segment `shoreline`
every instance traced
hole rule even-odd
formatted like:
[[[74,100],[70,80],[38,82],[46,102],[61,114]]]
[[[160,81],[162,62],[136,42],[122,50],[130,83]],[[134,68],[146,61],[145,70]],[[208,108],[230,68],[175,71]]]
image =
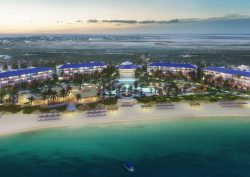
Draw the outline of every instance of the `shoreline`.
[[[37,127],[32,128],[23,130],[19,130],[15,132],[10,132],[2,133],[0,134],[0,138],[3,137],[8,136],[25,133],[42,130],[50,129],[54,128],[73,127],[84,127],[89,126],[108,125],[114,125],[123,123],[127,124],[128,123],[149,123],[153,121],[157,121],[158,123],[161,121],[170,121],[186,119],[202,118],[206,119],[211,118],[216,118],[214,117],[221,118],[250,118],[250,115],[241,115],[237,117],[236,115],[213,115],[214,116],[202,115],[204,116],[200,116],[188,117],[190,116],[184,117],[186,116],[176,118],[176,117],[171,120],[170,119],[162,118],[147,119],[135,120],[136,121],[130,120],[125,120],[105,122],[99,122],[84,124],[69,124],[53,125],[51,126],[49,125]],[[140,121],[145,121],[143,122],[138,122]]]
[[[72,115],[63,115],[61,120],[53,121],[47,121],[41,122],[37,121],[38,114],[34,114],[26,115],[21,113],[13,114],[4,114],[2,118],[0,118],[0,137],[10,136],[16,134],[29,132],[42,130],[47,129],[67,127],[80,127],[102,125],[113,125],[127,123],[145,123],[165,121],[172,121],[185,119],[202,118],[208,118],[217,117],[221,118],[225,117],[234,118],[240,117],[241,118],[250,118],[250,107],[242,108],[223,108],[215,103],[211,104],[207,103],[202,103],[202,106],[194,108],[190,108],[189,103],[177,103],[174,110],[157,110],[152,108],[151,110],[142,110],[139,104],[132,108],[120,108],[117,113],[111,113],[105,117],[87,118],[84,112],[77,112]]]

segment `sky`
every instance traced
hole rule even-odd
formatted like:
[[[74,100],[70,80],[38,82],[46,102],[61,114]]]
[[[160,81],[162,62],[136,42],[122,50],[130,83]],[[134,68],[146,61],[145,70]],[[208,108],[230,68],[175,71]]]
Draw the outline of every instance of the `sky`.
[[[0,34],[18,33],[65,33],[69,34],[80,33],[226,33],[237,33],[241,34],[250,33],[250,1],[248,0],[10,0],[0,0]]]

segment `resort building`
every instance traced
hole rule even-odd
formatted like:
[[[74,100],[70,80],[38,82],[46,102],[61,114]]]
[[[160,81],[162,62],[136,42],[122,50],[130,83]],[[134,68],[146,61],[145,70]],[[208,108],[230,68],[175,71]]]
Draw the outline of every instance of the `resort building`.
[[[176,73],[178,72],[179,74],[179,72],[183,74],[188,74],[189,72],[196,71],[197,67],[197,66],[190,64],[183,64],[175,63],[159,62],[154,62],[149,64],[148,65],[147,70],[150,75],[154,72],[158,70],[160,70],[164,72],[162,73],[167,73],[168,71]]]
[[[107,65],[101,62],[84,62],[86,63],[74,64],[65,64],[57,67],[57,73],[60,77],[58,78],[63,79],[68,79],[73,78],[76,73],[83,74],[90,74],[96,72],[101,72],[105,67],[106,69]]]
[[[232,81],[232,86],[237,86],[237,88],[244,89],[249,89],[250,87],[250,72],[246,71],[242,71],[233,69],[230,69],[218,67],[210,66],[211,67],[204,68],[204,74],[206,75],[210,75],[215,79],[219,77],[222,77],[224,81],[227,80],[227,79]]]
[[[136,65],[131,62],[125,61],[127,62],[124,62],[117,66],[118,70],[119,70],[120,78],[134,78],[135,76],[135,72],[138,67],[137,65]]]
[[[51,68],[43,67],[39,67],[37,68],[33,68],[18,70],[8,71],[4,72],[0,72],[0,87],[8,85],[14,85],[23,82],[29,82],[33,80],[44,80],[52,77],[53,71]]]

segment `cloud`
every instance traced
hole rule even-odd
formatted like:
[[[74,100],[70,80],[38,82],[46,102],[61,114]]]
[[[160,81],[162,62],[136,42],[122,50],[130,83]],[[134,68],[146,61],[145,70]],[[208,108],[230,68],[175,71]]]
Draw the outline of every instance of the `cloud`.
[[[220,17],[213,17],[205,19],[200,19],[200,21],[213,21],[228,20],[239,20],[246,19],[250,19],[250,16],[246,15],[236,14],[230,14]]]
[[[102,20],[100,21],[96,19],[91,19],[86,22],[90,23],[102,23],[119,24],[146,24],[144,25],[151,24],[164,24],[179,23],[190,22],[194,21],[198,21],[200,19],[193,18],[189,18],[191,19],[179,19],[163,20],[158,21],[156,20],[145,20],[141,21],[133,20]]]
[[[180,23],[184,23],[198,21],[199,19],[194,18],[190,19],[192,18],[188,19],[179,19],[163,20],[159,21],[151,20],[142,21],[138,21],[139,24],[165,24]]]
[[[136,24],[139,22],[135,20],[102,20],[102,23],[113,23],[126,24]]]
[[[140,21],[137,23],[144,24],[151,24],[157,22],[153,20],[146,20],[144,21]]]
[[[219,17],[203,18],[187,18],[159,20],[150,19],[142,20],[114,20],[97,19],[85,20],[84,23],[94,23],[100,26],[93,28],[85,28],[85,26],[76,25],[72,27],[69,25],[72,28],[64,29],[66,33],[81,33],[106,34],[167,34],[248,34],[250,30],[250,16],[245,15],[233,14],[223,16]],[[71,23],[76,24],[76,20]],[[127,24],[124,28],[124,23]]]
[[[88,23],[99,23],[99,20],[95,19],[91,19],[86,22]]]
[[[82,23],[84,21],[82,20],[76,20],[76,23]]]
[[[231,20],[250,19],[250,16],[238,14],[230,14],[220,17],[203,18],[188,18],[178,19],[160,20],[140,20],[142,21],[136,20],[118,20],[120,19],[105,20],[91,19],[87,20],[87,23],[109,24],[119,25],[126,24],[132,24],[130,25],[137,24],[145,25],[156,24],[163,24],[161,25],[168,24],[187,23],[203,22],[210,21],[214,21]],[[82,20],[76,20],[76,23],[80,23],[85,22]]]
[[[160,21],[156,21],[156,23],[161,24],[166,24],[175,23],[179,23],[182,21],[178,19],[171,19],[173,20]]]

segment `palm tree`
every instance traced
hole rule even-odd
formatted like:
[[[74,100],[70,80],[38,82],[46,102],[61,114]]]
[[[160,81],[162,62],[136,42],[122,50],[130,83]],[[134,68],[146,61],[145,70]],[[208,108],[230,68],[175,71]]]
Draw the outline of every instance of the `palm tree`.
[[[163,90],[165,93],[166,95],[167,91],[167,88],[168,90],[167,84],[164,84],[163,89]]]
[[[20,88],[24,90],[27,89],[27,83],[25,82],[21,82],[20,84]]]
[[[166,79],[169,80],[174,80],[175,79],[175,75],[170,71],[168,71],[170,70],[166,71],[166,77],[167,75]]]
[[[60,74],[60,77],[64,77],[64,73],[65,74],[63,70]]]
[[[211,74],[207,74],[205,77],[204,82],[207,84],[212,82],[213,76]]]
[[[222,86],[224,82],[224,80],[222,76],[220,76],[216,78],[217,85]]]
[[[35,80],[34,79],[31,83],[29,88],[31,91],[32,92],[35,94],[37,94],[39,91],[39,83],[40,85],[39,81]]]
[[[85,75],[76,73],[74,76],[73,82],[80,87],[81,90],[82,86],[82,85],[84,81]]]
[[[69,94],[72,90],[72,87],[69,85],[67,85],[66,90]]]
[[[150,92],[152,96],[153,93],[153,89],[154,88],[150,87]]]
[[[54,102],[54,101],[58,96],[57,92],[52,90],[52,93],[51,91],[50,96],[53,102]]]
[[[162,78],[163,71],[161,70],[156,70],[155,75],[155,77],[160,78]]]
[[[29,101],[29,105],[31,106],[33,102],[35,99],[35,98],[36,97],[32,96],[26,99],[30,100]]]
[[[52,77],[52,83],[55,84],[58,82],[58,78],[57,74],[53,74]]]
[[[131,85],[129,85],[128,92],[131,94],[133,90],[133,86]]]
[[[178,94],[178,88],[176,84],[176,82],[175,84],[174,82],[170,84],[168,88],[168,96],[172,95],[173,96],[177,96]]]
[[[227,80],[229,80],[230,87],[233,87],[234,83],[235,85],[235,80],[232,78]]]
[[[188,73],[189,76],[192,81],[196,81],[197,77],[196,79],[197,76],[195,72],[196,71],[192,71]]]
[[[137,90],[139,84],[138,81],[135,81],[134,84],[134,88]]]
[[[241,87],[242,87],[242,84],[240,84],[240,80],[241,76],[240,75],[236,75],[238,85]]]
[[[230,80],[228,79],[227,78],[224,82],[223,86],[226,87],[230,87]]]
[[[82,98],[81,94],[78,93],[76,96],[76,100],[78,101]]]
[[[46,91],[45,91],[41,93],[42,98],[44,101],[44,105],[45,103],[45,102],[48,96],[48,92]]]
[[[183,80],[186,79],[186,78],[181,70],[180,72],[179,70],[178,74],[178,78],[179,80]]]
[[[118,86],[116,90],[116,95],[119,96],[120,96],[121,91],[123,84],[122,84],[118,85]]]
[[[5,88],[1,88],[0,91],[0,102],[3,103],[4,96],[6,95],[6,91]]]
[[[15,99],[18,94],[18,91],[16,87],[12,87],[10,91],[10,93],[11,103],[14,104]]]
[[[122,89],[122,91],[126,92],[127,89],[125,85],[123,85],[121,89]]]
[[[67,89],[66,91],[63,87],[60,91],[60,96],[63,98],[67,97],[68,95]]]
[[[109,94],[109,98],[111,98],[112,94],[112,88],[110,84],[109,85],[107,88]]]

